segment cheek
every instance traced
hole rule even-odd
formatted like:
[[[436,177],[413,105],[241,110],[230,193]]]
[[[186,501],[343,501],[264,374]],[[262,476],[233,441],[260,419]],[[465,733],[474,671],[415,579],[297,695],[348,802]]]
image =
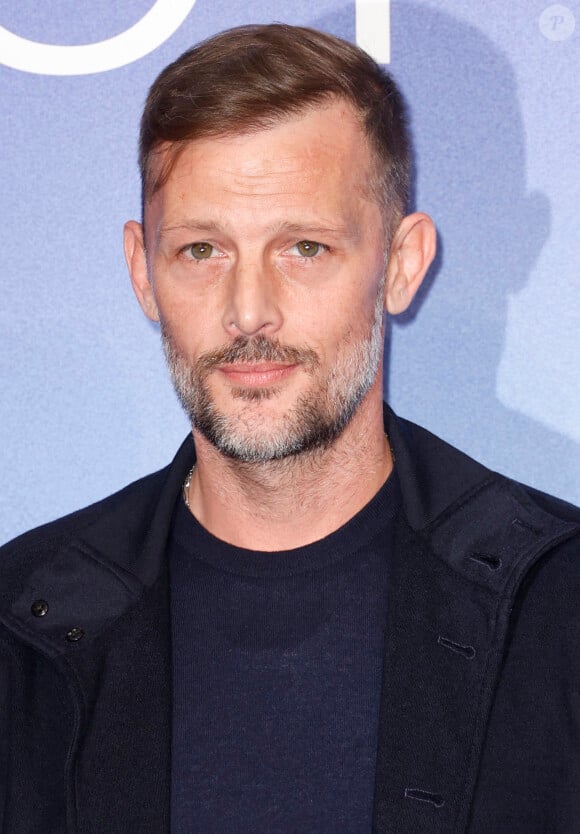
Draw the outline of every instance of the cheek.
[[[171,344],[176,352],[189,362],[195,361],[203,349],[203,345],[199,339],[199,330],[182,309],[175,307],[160,308],[160,323],[162,334]]]
[[[186,345],[194,341],[207,338],[216,321],[216,311],[211,309],[207,303],[207,299],[202,302],[193,299],[189,293],[184,293],[169,284],[165,284],[157,289],[156,298],[161,320],[166,330],[170,330],[173,336]]]
[[[335,364],[337,357],[343,354],[356,336],[353,330],[352,323],[347,316],[335,317],[334,310],[332,317],[323,312],[315,329],[310,331],[311,339],[307,336],[306,331],[298,335],[297,343],[307,343],[309,347],[315,351],[320,360],[321,368],[329,369]]]

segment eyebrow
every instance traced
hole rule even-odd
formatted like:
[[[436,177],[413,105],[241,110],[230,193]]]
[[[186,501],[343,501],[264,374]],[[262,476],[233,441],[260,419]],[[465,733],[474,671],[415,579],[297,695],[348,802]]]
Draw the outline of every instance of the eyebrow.
[[[282,221],[267,228],[267,232],[273,234],[303,234],[338,237],[354,240],[359,238],[359,232],[348,225],[342,224],[333,226],[329,225],[320,225],[314,220],[312,224],[307,222],[298,223]],[[201,219],[191,218],[186,221],[174,224],[166,224],[158,227],[158,236],[177,231],[186,231],[206,233],[217,233],[228,234],[227,230],[220,222]]]
[[[187,230],[204,232],[219,231],[224,231],[223,227],[218,223],[194,219],[190,219],[181,223],[162,225],[157,229],[159,235],[176,231],[189,231]]]
[[[346,225],[341,224],[334,226],[315,225],[307,222],[299,223],[288,223],[284,222],[275,226],[275,231],[279,233],[291,233],[300,234],[306,231],[315,235],[340,237],[344,237],[350,239],[358,238],[359,234],[353,229]]]

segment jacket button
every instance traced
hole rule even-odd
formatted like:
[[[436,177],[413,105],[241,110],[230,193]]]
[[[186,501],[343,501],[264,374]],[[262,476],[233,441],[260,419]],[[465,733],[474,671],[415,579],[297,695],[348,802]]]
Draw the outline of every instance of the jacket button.
[[[69,629],[66,635],[66,639],[70,642],[77,642],[83,638],[84,634],[84,629],[77,627]]]
[[[49,607],[47,602],[39,599],[33,602],[31,606],[31,613],[36,617],[44,617],[48,613]]]

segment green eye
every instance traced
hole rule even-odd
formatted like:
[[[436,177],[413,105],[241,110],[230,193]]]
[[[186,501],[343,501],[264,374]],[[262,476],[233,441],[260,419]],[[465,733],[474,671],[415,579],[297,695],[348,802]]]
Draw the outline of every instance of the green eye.
[[[304,257],[313,257],[317,255],[321,250],[321,244],[316,242],[307,240],[304,240],[297,243],[295,247],[299,254]]]
[[[201,241],[190,245],[187,250],[193,258],[198,260],[207,259],[211,257],[213,250],[213,246],[206,242]]]

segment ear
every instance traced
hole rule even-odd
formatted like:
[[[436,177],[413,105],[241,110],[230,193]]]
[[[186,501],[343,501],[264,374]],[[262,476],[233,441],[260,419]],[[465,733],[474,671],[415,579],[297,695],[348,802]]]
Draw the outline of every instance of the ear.
[[[396,315],[407,309],[419,288],[436,253],[436,230],[433,222],[429,216],[423,213],[416,212],[403,218],[393,237],[388,260],[385,287],[385,306],[390,315]]]
[[[128,221],[124,227],[124,251],[133,289],[140,305],[146,316],[153,321],[159,321],[159,315],[152,284],[150,280],[147,265],[143,232],[143,228],[141,224],[135,221]]]

